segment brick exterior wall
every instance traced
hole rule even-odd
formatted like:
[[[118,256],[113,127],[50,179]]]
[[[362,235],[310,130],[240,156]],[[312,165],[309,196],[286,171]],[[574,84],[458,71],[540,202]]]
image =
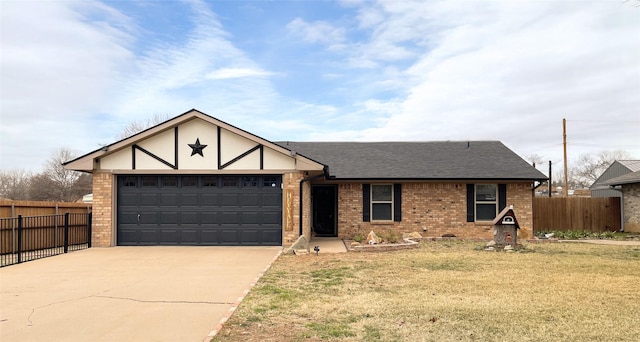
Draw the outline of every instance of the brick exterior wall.
[[[623,185],[622,189],[624,202],[624,230],[628,232],[640,232],[640,183],[633,184]]]
[[[418,232],[425,237],[439,237],[445,234],[452,234],[460,238],[472,238],[493,239],[493,226],[489,223],[467,222],[466,207],[466,183],[402,183],[402,222],[377,223],[363,222],[362,184],[338,184],[338,235],[342,238],[351,238],[357,234],[367,235],[371,230],[379,234],[391,229],[400,234],[405,233]],[[513,205],[517,220],[521,228],[519,234],[520,239],[530,238],[532,234],[532,197],[531,184],[526,183],[507,184],[507,206]]]
[[[93,172],[93,193],[92,239],[92,247],[109,247],[113,245],[113,231],[115,228],[113,224],[114,205],[113,196],[115,190],[113,185],[115,176],[111,173],[99,172]]]

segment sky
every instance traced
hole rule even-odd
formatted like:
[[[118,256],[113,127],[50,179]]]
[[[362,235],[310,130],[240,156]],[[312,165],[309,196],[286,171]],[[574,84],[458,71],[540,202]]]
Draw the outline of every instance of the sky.
[[[127,124],[157,116],[172,118],[193,108],[266,139],[273,141],[436,141],[499,140],[527,161],[534,154],[545,163],[539,167],[545,174],[550,160],[560,170],[563,159],[563,117],[566,121],[568,159],[571,166],[581,154],[621,150],[640,160],[640,2],[633,0],[555,1],[412,1],[408,0],[280,1],[106,1],[84,0],[45,1],[1,0],[0,5],[0,170],[23,170],[39,172],[54,152],[67,147],[78,157],[118,140]]]

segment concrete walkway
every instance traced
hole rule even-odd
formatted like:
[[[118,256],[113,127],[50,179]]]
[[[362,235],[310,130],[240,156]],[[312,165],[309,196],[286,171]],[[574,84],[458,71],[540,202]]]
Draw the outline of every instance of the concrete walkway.
[[[342,239],[335,237],[313,237],[309,243],[311,253],[315,253],[314,251],[314,247],[317,246],[319,247],[320,251],[319,253],[340,253],[347,252],[347,250]]]
[[[115,247],[111,248],[95,248],[6,267],[0,269],[0,341],[203,341],[246,293],[281,251],[281,247]]]

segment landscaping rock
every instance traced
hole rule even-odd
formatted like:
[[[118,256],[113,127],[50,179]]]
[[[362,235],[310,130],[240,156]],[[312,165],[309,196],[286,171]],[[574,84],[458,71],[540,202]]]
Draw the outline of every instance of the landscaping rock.
[[[416,232],[411,232],[413,233],[407,233],[403,234],[403,239],[422,239],[422,235],[420,233]]]
[[[495,246],[496,242],[495,244],[495,241],[491,240],[493,241],[489,241],[486,245],[487,247],[494,246]]]
[[[302,253],[298,252],[299,251],[306,251],[306,255],[310,253],[309,248],[309,244],[305,236],[304,235],[299,237],[293,245],[283,250],[283,254],[294,254],[298,255]]]
[[[350,246],[353,247],[359,246],[362,245],[358,242],[354,241],[352,242],[351,242]]]
[[[367,235],[366,242],[368,244],[377,244],[381,242],[381,239],[376,235],[374,231],[372,231]]]

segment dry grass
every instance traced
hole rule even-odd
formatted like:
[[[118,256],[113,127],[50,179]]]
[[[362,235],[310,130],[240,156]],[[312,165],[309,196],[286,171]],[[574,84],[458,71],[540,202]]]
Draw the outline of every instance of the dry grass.
[[[212,341],[517,341],[640,341],[640,247],[558,243],[527,245],[523,251],[512,253],[482,251],[482,244],[467,242],[425,242],[420,249],[381,253],[326,254],[302,256],[281,256],[251,292],[222,330]]]

